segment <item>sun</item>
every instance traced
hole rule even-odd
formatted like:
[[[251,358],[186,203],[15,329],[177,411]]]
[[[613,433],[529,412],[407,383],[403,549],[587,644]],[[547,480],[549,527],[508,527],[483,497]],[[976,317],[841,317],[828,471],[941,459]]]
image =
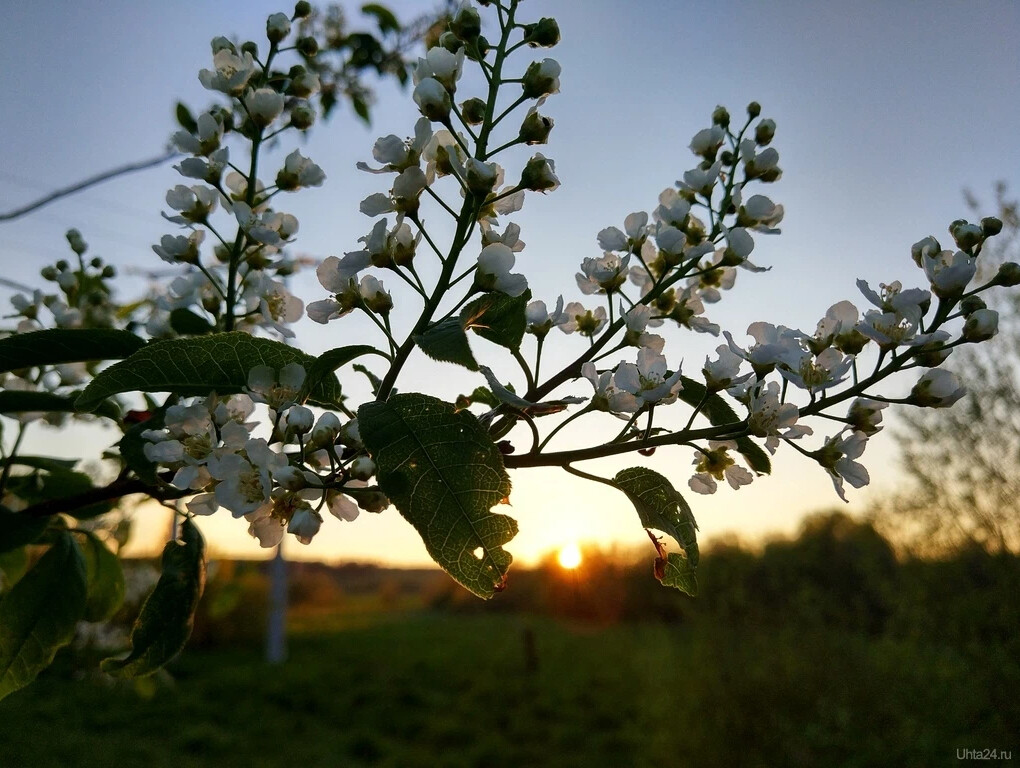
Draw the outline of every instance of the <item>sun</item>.
[[[557,558],[558,563],[563,569],[570,570],[576,569],[581,565],[582,559],[582,553],[577,543],[570,543],[561,547],[558,553]]]

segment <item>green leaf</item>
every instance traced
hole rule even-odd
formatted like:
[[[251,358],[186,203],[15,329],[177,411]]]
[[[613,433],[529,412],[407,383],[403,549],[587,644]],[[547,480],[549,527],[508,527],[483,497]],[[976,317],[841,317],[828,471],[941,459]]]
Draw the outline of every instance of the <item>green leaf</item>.
[[[501,406],[501,402],[487,387],[478,386],[470,394],[466,396],[472,403],[476,403],[488,406],[494,408]]]
[[[263,364],[277,371],[288,363],[300,363],[308,370],[315,362],[315,358],[282,343],[252,336],[242,332],[229,332],[196,337],[166,340],[152,343],[123,361],[104,370],[89,384],[76,403],[80,410],[92,410],[107,397],[124,392],[173,392],[180,395],[206,395],[214,391],[222,395],[242,392],[247,385],[249,370]],[[340,396],[340,386],[335,376],[326,376],[313,390],[309,399],[314,404],[328,407],[336,404]]]
[[[0,594],[11,589],[28,569],[28,556],[27,547],[21,547],[5,552],[0,552]]]
[[[373,396],[377,394],[381,383],[380,378],[362,364],[355,364],[351,367],[353,371],[363,374],[368,379],[372,388],[372,392]]]
[[[72,640],[77,622],[84,614],[86,595],[86,570],[83,557],[71,535],[65,532],[61,534],[31,570],[15,584],[0,602],[0,699],[30,683],[52,660],[58,649]]]
[[[16,466],[25,466],[38,469],[43,469],[51,471],[55,471],[71,469],[78,463],[78,459],[61,459],[49,457],[43,457],[19,455],[6,459],[0,459],[0,467],[9,463]]]
[[[70,396],[65,396],[45,391],[29,391],[5,390],[0,392],[0,413],[49,412],[77,412],[76,404],[77,392]],[[115,420],[120,419],[120,410],[115,402],[110,401],[102,403],[96,411],[97,415],[105,416]]]
[[[87,595],[84,619],[90,622],[104,621],[110,619],[117,611],[123,603],[125,595],[125,581],[119,558],[93,535],[86,533],[82,550],[85,558],[87,579]]]
[[[435,360],[455,363],[463,366],[472,371],[479,371],[478,365],[471,351],[465,331],[460,319],[456,317],[451,317],[432,326],[423,333],[414,337],[414,341],[427,356]]]
[[[366,125],[370,124],[370,112],[368,102],[359,94],[356,93],[351,95],[351,100],[352,106],[356,114]]]
[[[177,121],[182,128],[190,133],[197,133],[197,123],[187,106],[181,102],[177,102],[175,106],[175,114]]]
[[[362,13],[375,17],[381,33],[394,32],[400,32],[400,25],[395,15],[387,8],[381,4],[371,3],[362,6]]]
[[[518,533],[516,520],[490,511],[494,505],[508,498],[511,487],[500,452],[476,418],[466,410],[456,411],[452,405],[425,395],[414,393],[394,395],[388,401],[365,403],[359,410],[359,424],[362,437],[377,465],[379,486],[401,513],[419,532],[432,558],[456,580],[479,597],[487,598],[504,587],[512,556],[501,547]]]
[[[27,515],[12,511],[4,507],[0,507],[0,553],[14,550],[37,540],[48,525],[48,518]]]
[[[707,389],[704,384],[685,376],[681,378],[683,388],[680,393],[680,399],[695,408],[704,400],[701,412],[707,417],[713,426],[720,426],[733,423],[740,423],[742,420],[725,400],[717,393],[706,396]],[[771,462],[767,453],[749,437],[743,436],[736,439],[737,449],[744,457],[753,470],[759,474],[771,474]]]
[[[664,586],[676,588],[693,597],[698,595],[698,586],[695,566],[691,565],[690,561],[678,553],[669,553],[663,565],[660,581]]]
[[[8,485],[10,490],[29,504],[34,504],[78,495],[92,490],[94,486],[91,478],[86,473],[62,469],[54,469],[47,472],[37,472],[10,478]],[[92,518],[110,511],[115,505],[115,501],[104,501],[72,510],[67,513],[79,519]]]
[[[696,568],[699,560],[697,533],[698,527],[690,507],[684,498],[664,476],[652,470],[641,467],[633,467],[620,471],[613,479],[613,483],[625,493],[635,506],[642,524],[645,528],[658,530],[671,536],[684,550],[692,568]]]
[[[131,638],[132,652],[124,659],[107,659],[101,664],[103,671],[116,676],[137,677],[153,673],[170,661],[182,650],[192,631],[195,610],[204,588],[205,576],[204,542],[196,526],[189,520],[184,521],[181,533],[182,541],[170,541],[164,549],[162,556],[162,573],[155,587],[146,600],[133,627]]]
[[[43,365],[118,359],[123,359],[145,346],[145,341],[128,331],[101,329],[47,329],[9,336],[0,340],[0,373]]]
[[[469,328],[486,340],[515,351],[520,348],[527,326],[525,311],[531,296],[530,289],[520,296],[512,297],[500,292],[490,292],[471,302],[463,309],[460,316],[463,327]]]
[[[307,370],[306,380],[299,398],[300,402],[320,383],[338,369],[361,356],[373,354],[389,359],[384,353],[374,347],[367,345],[350,345],[329,350],[318,356],[315,361]]]
[[[169,319],[171,328],[177,333],[183,335],[203,335],[211,333],[215,331],[215,327],[204,318],[200,316],[196,313],[186,308],[176,308],[170,312]]]

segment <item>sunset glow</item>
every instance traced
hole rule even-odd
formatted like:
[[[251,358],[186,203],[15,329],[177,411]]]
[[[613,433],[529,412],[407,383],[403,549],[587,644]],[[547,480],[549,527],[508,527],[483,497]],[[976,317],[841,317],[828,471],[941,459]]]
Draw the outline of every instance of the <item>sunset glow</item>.
[[[557,558],[558,564],[563,568],[567,570],[572,570],[577,568],[581,565],[582,559],[582,554],[578,545],[572,542],[561,547],[558,553]]]

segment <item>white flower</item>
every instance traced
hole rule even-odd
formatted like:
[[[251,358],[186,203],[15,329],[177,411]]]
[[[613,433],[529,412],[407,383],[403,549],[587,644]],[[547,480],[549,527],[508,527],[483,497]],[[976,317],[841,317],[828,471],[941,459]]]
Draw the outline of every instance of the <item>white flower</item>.
[[[746,469],[737,465],[728,452],[736,449],[736,443],[731,441],[710,441],[708,450],[700,449],[693,461],[697,473],[689,479],[689,485],[696,493],[711,494],[717,490],[717,482],[725,479],[734,490],[738,490],[741,486],[749,484],[753,481],[753,475]]]
[[[661,324],[661,320],[653,320],[654,309],[646,305],[636,305],[624,313],[624,309],[621,304],[620,311],[625,321],[626,330],[624,340],[629,346],[646,347],[661,355],[665,342],[664,338],[658,335],[645,332],[647,327],[651,324],[657,323]]]
[[[284,95],[271,88],[259,88],[246,95],[244,99],[244,104],[252,120],[261,127],[267,127],[282,113],[285,103]]]
[[[617,387],[635,396],[640,405],[670,404],[676,401],[682,387],[680,370],[668,375],[667,366],[665,357],[649,348],[644,348],[639,351],[636,365],[631,363],[622,363],[617,367],[614,377],[614,382]]]
[[[200,81],[205,88],[222,92],[234,96],[238,96],[243,92],[251,78],[257,70],[253,57],[249,53],[245,52],[238,54],[224,47],[215,53],[213,59],[214,71],[204,69],[200,71],[199,76]]]
[[[675,297],[676,303],[669,313],[669,317],[680,325],[701,333],[709,333],[717,336],[720,330],[719,325],[711,322],[703,315],[705,308],[701,297],[695,294],[693,287],[689,287]]]
[[[625,233],[616,227],[609,227],[602,230],[598,233],[597,240],[603,251],[618,251],[635,250],[641,247],[648,233],[648,214],[644,212],[635,212],[628,215],[625,219]]]
[[[607,316],[605,308],[600,306],[593,310],[587,310],[579,302],[570,302],[564,309],[565,319],[557,325],[565,334],[572,334],[575,330],[585,336],[591,337],[598,333],[607,323]]]
[[[673,188],[666,188],[659,196],[659,204],[653,212],[654,219],[661,224],[678,228],[682,228],[690,212],[690,203],[686,200]]]
[[[265,365],[255,366],[249,371],[247,392],[254,402],[267,403],[271,409],[279,411],[294,404],[306,378],[306,371],[300,363],[288,363],[277,371]]]
[[[175,145],[183,152],[203,156],[210,155],[219,148],[223,133],[223,127],[210,112],[204,112],[196,120],[196,134],[184,130],[178,131],[171,137]]]
[[[847,412],[847,420],[854,431],[858,431],[870,436],[881,430],[882,415],[881,411],[887,407],[888,403],[865,398],[856,398]]]
[[[727,263],[741,262],[746,260],[754,248],[754,240],[745,228],[736,227],[725,231],[725,235],[727,242],[727,247],[724,252],[727,258]]]
[[[295,150],[286,157],[284,166],[277,175],[276,182],[279,188],[286,191],[295,191],[304,187],[318,187],[325,181],[325,175],[321,168],[309,159],[301,155],[300,150]]]
[[[285,39],[290,32],[291,28],[291,22],[288,16],[284,13],[272,13],[267,20],[267,38],[272,42],[278,43]]]
[[[689,146],[693,153],[704,157],[713,160],[725,137],[725,131],[720,125],[715,125],[710,128],[702,129],[693,137]]]
[[[527,332],[544,339],[553,326],[558,325],[566,321],[566,316],[564,312],[564,298],[559,295],[555,309],[552,313],[548,312],[545,302],[540,300],[531,301],[526,307],[525,316],[527,324]]]
[[[751,396],[749,405],[748,428],[752,435],[766,438],[766,447],[773,455],[778,446],[780,437],[792,439],[813,433],[809,426],[794,427],[800,415],[796,404],[780,402],[780,385],[773,381],[764,386],[759,386]],[[779,431],[786,429],[785,434]]]
[[[731,351],[757,367],[766,367],[773,366],[792,357],[797,358],[801,355],[800,339],[804,337],[802,332],[782,326],[776,326],[763,322],[755,322],[748,327],[747,332],[757,342],[746,351],[737,346],[728,330],[724,332]]]
[[[729,290],[734,286],[736,278],[736,268],[729,266],[723,266],[726,256],[726,249],[718,249],[711,260],[707,260],[699,264],[702,274],[688,278],[687,285],[696,290],[701,299],[707,303],[718,303],[721,299],[721,290]]]
[[[741,383],[752,377],[751,373],[739,375],[739,370],[744,358],[736,354],[726,345],[721,345],[716,348],[718,359],[713,362],[707,355],[703,371],[706,381],[707,388],[712,391],[719,391]]]
[[[372,168],[362,161],[357,163],[358,169],[372,173],[382,173],[401,172],[412,166],[417,166],[424,150],[433,138],[431,123],[427,118],[423,117],[415,123],[415,137],[411,140],[405,140],[393,134],[379,138],[373,146],[373,158],[384,165],[380,168]]]
[[[307,506],[301,506],[296,510],[287,527],[287,532],[294,534],[299,542],[306,545],[310,543],[321,527],[322,519],[314,510]]]
[[[835,340],[838,345],[838,339],[850,333],[855,329],[859,316],[857,308],[850,301],[841,301],[831,306],[827,311],[825,316],[817,325],[814,338],[820,346],[830,346]]]
[[[370,275],[362,276],[359,286],[359,291],[363,300],[368,308],[374,312],[384,314],[390,311],[394,305],[390,294],[385,291],[382,281],[381,281]]]
[[[196,230],[187,236],[164,235],[159,246],[152,246],[153,251],[163,260],[169,263],[197,263],[199,256],[199,248],[204,239],[205,230]]]
[[[264,439],[251,438],[247,441],[244,451],[247,457],[233,453],[210,459],[208,466],[210,474],[219,481],[214,491],[219,504],[232,512],[236,518],[256,511],[269,500],[272,487],[272,470],[281,468],[287,464],[286,457],[271,450]]]
[[[845,494],[843,484],[844,480],[855,488],[862,488],[870,482],[868,471],[863,465],[853,460],[860,457],[866,448],[867,436],[864,432],[854,431],[846,438],[837,435],[828,439],[822,448],[813,454],[820,464],[830,475],[836,492],[844,502],[848,501]]]
[[[677,187],[700,194],[706,197],[711,196],[713,187],[718,179],[722,168],[721,162],[717,161],[706,169],[697,168],[684,172],[682,181],[677,181]]]
[[[356,519],[359,515],[360,510],[357,504],[347,496],[335,490],[328,490],[326,493],[327,505],[331,513],[340,520],[350,522]]]
[[[926,253],[922,256],[923,269],[931,284],[932,290],[936,296],[943,298],[959,297],[976,274],[976,257],[961,251],[944,250],[936,254]]]
[[[448,121],[452,105],[451,97],[444,85],[434,78],[428,77],[419,81],[413,90],[413,97],[421,112],[425,117],[434,122],[444,122]]]
[[[478,266],[476,276],[476,281],[484,290],[497,290],[514,297],[522,295],[528,288],[527,279],[523,275],[509,273],[515,262],[514,253],[509,247],[501,243],[494,243],[483,248],[478,258]]]
[[[923,267],[923,262],[926,257],[936,255],[940,253],[942,249],[940,244],[934,236],[928,236],[913,244],[911,248],[911,255],[918,267]]]
[[[635,396],[628,392],[620,390],[613,382],[614,373],[610,369],[599,374],[594,363],[587,362],[582,365],[581,373],[593,386],[594,394],[591,400],[591,407],[601,411],[617,413],[634,413],[643,405]]]
[[[616,290],[625,282],[630,256],[620,257],[612,252],[607,252],[601,257],[593,257],[585,258],[581,265],[581,272],[576,274],[576,281],[582,293],[589,295],[600,293],[609,293]]]
[[[779,372],[786,379],[801,388],[813,393],[832,387],[840,383],[850,371],[853,361],[853,356],[845,356],[837,349],[830,347],[815,355],[804,349],[795,350],[791,349],[780,365]]]
[[[290,293],[282,282],[273,280],[264,274],[252,272],[249,278],[249,286],[253,293],[258,296],[258,305],[262,325],[273,328],[286,338],[293,338],[295,334],[286,324],[298,322],[304,311],[304,304],[302,300]]]
[[[457,53],[453,53],[439,46],[434,46],[427,51],[425,58],[419,58],[413,74],[413,81],[416,86],[427,78],[433,78],[444,86],[451,94],[455,92],[457,82],[461,76],[465,54],[464,47],[460,48]]]
[[[258,539],[260,546],[264,548],[270,548],[275,547],[281,543],[285,532],[285,521],[281,518],[271,514],[272,507],[269,503],[252,512],[243,516],[250,522],[249,534]]]
[[[925,373],[912,388],[910,398],[911,403],[925,407],[943,408],[952,406],[966,394],[966,389],[954,373],[941,369],[933,369]]]
[[[772,234],[780,232],[774,227],[782,221],[784,214],[784,206],[775,204],[771,199],[763,195],[753,195],[744,202],[738,213],[738,221],[756,230]]]
[[[483,247],[489,245],[496,243],[502,243],[516,253],[521,251],[525,248],[525,243],[519,239],[520,233],[520,227],[515,223],[508,224],[502,234],[495,231],[489,221],[483,220],[480,224]]]
[[[166,193],[166,203],[173,209],[180,212],[180,216],[169,216],[165,213],[162,215],[170,221],[183,225],[204,222],[210,213],[215,210],[218,202],[218,193],[210,187],[177,185]]]

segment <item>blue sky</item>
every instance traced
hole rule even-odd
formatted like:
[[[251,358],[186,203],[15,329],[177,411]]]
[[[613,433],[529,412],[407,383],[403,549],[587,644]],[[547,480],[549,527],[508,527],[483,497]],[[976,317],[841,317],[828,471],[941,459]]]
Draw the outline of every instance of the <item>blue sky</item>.
[[[924,278],[909,260],[909,244],[932,232],[944,240],[947,223],[966,213],[961,192],[967,186],[986,199],[996,178],[1016,184],[1020,162],[1017,40],[1020,36],[1020,6],[1013,2],[702,3],[527,0],[520,17],[555,16],[564,42],[548,54],[563,64],[561,92],[542,109],[557,121],[545,154],[555,159],[563,186],[552,195],[530,197],[516,220],[528,245],[518,262],[539,298],[580,298],[572,277],[582,257],[598,255],[594,234],[633,211],[653,209],[658,193],[694,164],[686,144],[720,103],[737,116],[754,99],[775,122],[784,178],[764,191],[787,208],[781,237],[759,238],[756,261],[774,268],[764,275],[741,274],[734,292],[711,310],[711,318],[740,337],[749,322],[760,319],[810,329],[832,303],[847,298],[859,303],[855,278],[920,285]],[[261,39],[266,14],[287,8],[259,2],[135,2],[11,4],[0,32],[0,63],[6,108],[0,116],[0,210],[69,181],[160,152],[172,130],[172,103],[179,98],[199,109],[211,102],[196,73],[210,64],[208,42],[215,34]],[[34,284],[40,267],[67,255],[62,232],[78,226],[97,254],[122,267],[159,268],[149,246],[170,230],[159,216],[165,191],[180,178],[165,166],[107,184],[17,221],[0,224],[0,264],[6,278]],[[409,93],[383,82],[369,130],[345,112],[317,129],[303,150],[326,170],[327,186],[288,198],[286,208],[302,220],[296,252],[324,256],[352,249],[371,224],[357,209],[360,199],[385,187],[383,179],[354,171],[380,134],[409,134],[417,115]],[[516,473],[512,512],[521,522],[521,534],[509,548],[526,559],[569,540],[640,542],[644,536],[625,499],[607,499],[603,490],[552,469]],[[825,474],[799,457],[781,452],[774,475],[738,492],[691,499],[705,535],[733,531],[751,537],[773,530],[789,531],[806,512],[839,503]],[[422,562],[427,557],[413,531],[393,511],[346,525],[330,520],[304,556]],[[852,494],[853,509],[899,482],[894,441],[887,431],[872,441],[864,458],[874,477],[873,490]],[[403,387],[451,396],[450,386],[474,387],[473,377],[415,359]],[[258,554],[239,523],[223,513],[205,526],[217,548],[239,554]],[[336,346],[362,326],[335,324],[324,330],[305,321],[298,339],[310,352]],[[716,339],[671,336],[666,353],[695,371]],[[690,455],[655,455],[649,464],[686,484]],[[28,442],[32,450],[66,451],[68,441],[39,429]],[[549,362],[575,356],[580,340],[559,336],[549,350]],[[292,287],[306,302],[323,296],[310,273],[296,279]],[[404,19],[431,8],[431,3],[395,2],[390,6]],[[527,155],[507,153],[504,165],[517,171]],[[624,464],[604,462],[590,468],[608,475]],[[81,431],[99,453],[103,437]],[[521,71],[529,60],[527,51],[515,59]]]

